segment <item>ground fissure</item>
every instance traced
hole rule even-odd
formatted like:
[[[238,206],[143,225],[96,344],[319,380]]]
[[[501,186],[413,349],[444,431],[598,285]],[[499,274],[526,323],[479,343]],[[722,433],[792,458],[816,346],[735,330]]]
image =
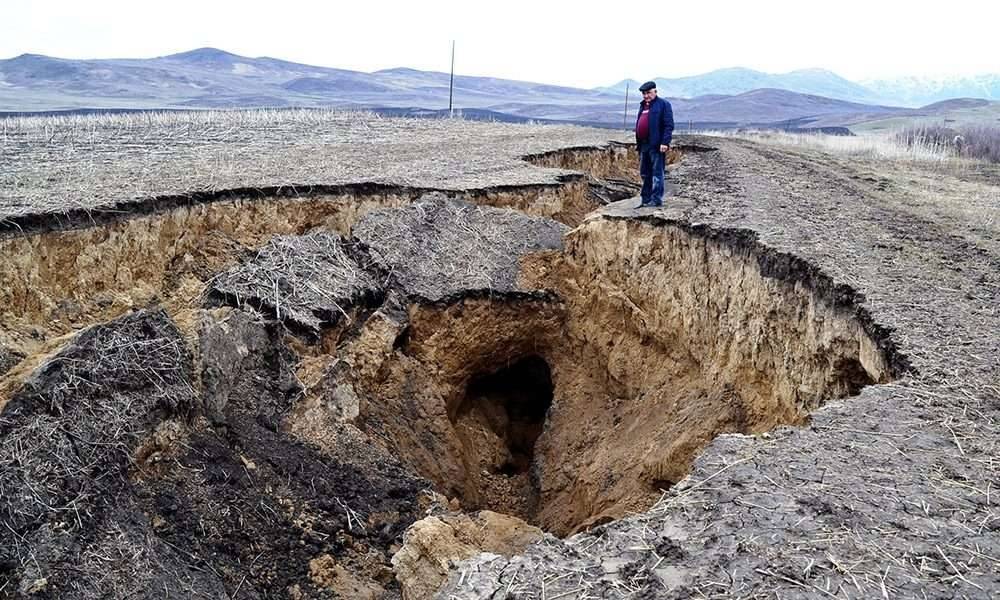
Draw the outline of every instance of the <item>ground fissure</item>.
[[[571,176],[563,184],[457,194],[397,189],[370,195],[220,200],[90,227],[4,238],[2,299],[18,310],[4,314],[0,344],[7,372],[0,375],[0,411],[9,398],[25,399],[22,388],[76,330],[103,323],[139,306],[162,305],[178,330],[166,336],[189,343],[191,374],[173,383],[190,391],[183,405],[148,410],[177,431],[148,424],[150,440],[122,442],[145,466],[135,509],[156,536],[202,557],[225,554],[215,581],[186,574],[191,586],[223,586],[235,597],[244,580],[263,589],[276,585],[303,595],[328,587],[343,568],[360,578],[350,589],[376,595],[395,585],[383,570],[406,525],[419,518],[418,491],[425,483],[469,511],[486,509],[522,518],[558,535],[567,535],[649,507],[667,489],[685,477],[699,451],[722,433],[762,433],[782,424],[802,425],[821,404],[898,377],[910,368],[886,331],[861,306],[863,299],[801,259],[771,250],[744,232],[701,227],[661,218],[625,218],[593,211],[628,190],[630,149],[618,146],[529,157],[536,165],[588,170],[597,181]],[[287,545],[304,540],[309,576],[279,565],[280,548],[267,550],[265,562],[241,578],[234,566],[253,558],[223,542],[244,516],[211,519],[212,534],[199,539],[193,524],[216,509],[212,494],[183,495],[204,485]],[[358,273],[358,287],[345,290],[319,277],[333,262],[340,273]],[[20,586],[36,584],[16,566],[4,566],[0,574]],[[278,492],[254,492],[256,478],[285,482]],[[342,473],[317,491],[311,480],[333,471]],[[179,471],[150,457],[177,458]],[[130,471],[118,461],[108,469]]]

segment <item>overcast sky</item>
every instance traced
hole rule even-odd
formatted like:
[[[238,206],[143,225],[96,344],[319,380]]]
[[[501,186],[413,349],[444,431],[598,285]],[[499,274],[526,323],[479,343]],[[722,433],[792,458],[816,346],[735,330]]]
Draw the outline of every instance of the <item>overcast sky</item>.
[[[447,72],[451,39],[457,42],[456,72],[585,87],[611,84],[625,77],[639,79],[692,75],[723,67],[740,66],[773,72],[815,67],[830,69],[850,79],[905,75],[932,76],[1000,73],[997,31],[1000,26],[1000,3],[996,0],[901,1],[856,0],[816,3],[776,1],[582,2],[531,0],[439,2],[379,0],[341,2],[172,0],[168,2],[0,0],[0,59],[29,52],[69,58],[145,58],[209,46],[248,56],[270,56],[308,64],[368,71],[401,66]]]

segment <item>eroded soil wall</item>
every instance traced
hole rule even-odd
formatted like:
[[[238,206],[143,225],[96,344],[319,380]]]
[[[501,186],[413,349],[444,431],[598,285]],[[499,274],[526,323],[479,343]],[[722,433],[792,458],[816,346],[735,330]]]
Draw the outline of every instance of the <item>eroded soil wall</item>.
[[[162,303],[171,314],[199,305],[206,281],[254,251],[276,235],[300,234],[317,229],[347,235],[361,216],[374,209],[401,206],[412,202],[429,190],[374,186],[343,186],[328,193],[312,191],[300,196],[283,189],[270,196],[217,193],[202,199],[164,198],[158,204],[153,200],[133,206],[134,212],[68,215],[48,229],[34,221],[6,225],[0,233],[0,282],[0,348],[3,354],[3,372],[0,376],[0,408],[18,383],[50,353],[65,343],[64,335],[113,318],[135,308]],[[561,183],[489,188],[446,194],[484,205],[513,209],[574,225],[597,206],[585,176],[566,175]]]
[[[722,432],[761,433],[780,424],[801,424],[822,402],[855,394],[866,384],[889,381],[902,367],[886,355],[887,340],[869,326],[855,299],[801,260],[769,251],[746,236],[649,220],[600,218],[588,222],[569,234],[565,251],[547,279],[565,302],[565,340],[549,358],[555,384],[555,397],[546,427],[535,450],[541,497],[537,521],[548,530],[566,532],[585,524],[646,508],[665,489],[686,475],[694,454]]]
[[[632,144],[612,143],[607,149],[590,147],[569,148],[525,157],[527,161],[538,166],[585,172],[594,177],[601,179],[636,179],[638,175],[638,153]]]
[[[198,283],[237,260],[241,251],[257,248],[274,235],[303,233],[316,228],[347,235],[358,218],[374,208],[399,206],[413,201],[419,192],[400,190],[363,196],[349,195],[259,199],[243,198],[181,207],[162,213],[111,222],[98,226],[22,236],[10,236],[0,239],[0,273],[5,284],[0,287],[0,304],[9,308],[3,312],[3,320],[15,318],[24,324],[52,324],[55,331],[69,331],[77,321],[94,322],[119,314],[127,307],[165,299],[184,284],[187,275],[195,275]],[[476,191],[469,196],[470,201],[576,222],[595,207],[587,201],[586,182],[575,180],[564,185]]]
[[[562,535],[647,507],[667,488],[685,476],[696,453],[721,432],[761,433],[781,424],[802,425],[809,412],[828,400],[856,394],[864,385],[887,381],[905,368],[886,336],[858,306],[859,298],[803,261],[763,248],[752,236],[648,219],[594,218],[569,233],[564,251],[527,256],[522,274],[523,287],[552,289],[554,295],[474,294],[410,308],[406,319],[377,321],[340,355],[354,367],[349,378],[352,391],[362,398],[359,422],[446,494],[459,498],[466,509],[485,508],[517,515]],[[510,468],[524,452],[497,423],[511,425],[510,412],[482,398],[470,400],[468,391],[485,378],[499,376],[524,360],[538,358],[548,370],[552,396],[543,429],[530,453],[530,469]]]

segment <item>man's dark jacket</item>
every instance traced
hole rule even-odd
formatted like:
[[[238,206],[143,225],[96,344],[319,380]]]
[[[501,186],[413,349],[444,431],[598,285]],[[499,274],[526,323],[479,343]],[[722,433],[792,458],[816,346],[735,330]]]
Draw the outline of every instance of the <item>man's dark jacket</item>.
[[[651,103],[649,108],[648,123],[649,127],[647,144],[651,147],[657,147],[661,145],[669,145],[672,140],[672,134],[674,127],[672,108],[669,102],[658,96]],[[637,114],[636,127],[645,104],[640,102],[639,115]],[[637,135],[637,143],[641,143]]]

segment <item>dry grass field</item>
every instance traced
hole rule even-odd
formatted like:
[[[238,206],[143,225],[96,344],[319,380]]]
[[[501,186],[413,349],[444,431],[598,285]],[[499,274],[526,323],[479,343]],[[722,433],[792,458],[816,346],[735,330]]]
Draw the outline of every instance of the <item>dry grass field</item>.
[[[539,171],[518,158],[568,146],[589,146],[617,138],[627,142],[630,136],[569,126],[535,126],[453,120],[381,118],[370,113],[315,110],[284,110],[276,111],[230,111],[0,119],[0,218],[81,209],[100,209],[149,197],[246,188],[301,187],[363,182],[452,190],[556,182],[555,173]]]

